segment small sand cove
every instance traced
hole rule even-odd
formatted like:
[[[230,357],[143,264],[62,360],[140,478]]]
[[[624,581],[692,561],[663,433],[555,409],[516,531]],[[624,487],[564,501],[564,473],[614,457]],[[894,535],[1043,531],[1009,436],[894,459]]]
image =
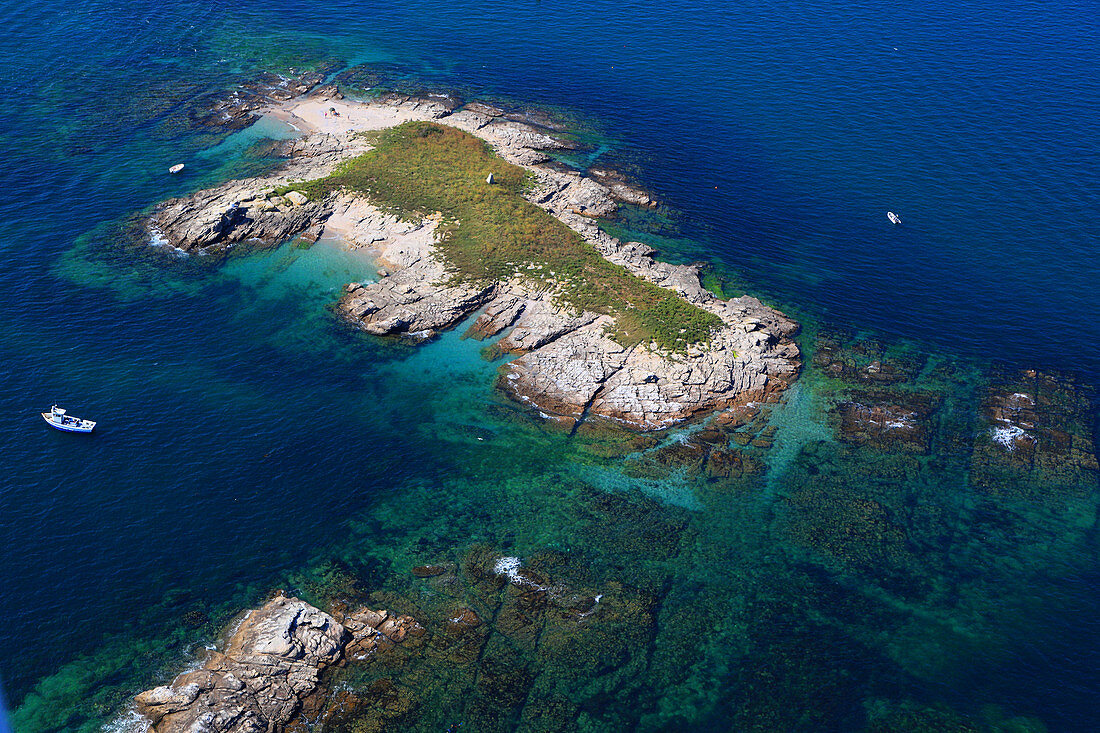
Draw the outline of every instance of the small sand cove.
[[[415,109],[342,99],[322,99],[314,98],[292,100],[284,105],[271,108],[267,114],[293,125],[307,134],[322,133],[337,135],[389,128],[409,121],[429,119],[428,115]]]

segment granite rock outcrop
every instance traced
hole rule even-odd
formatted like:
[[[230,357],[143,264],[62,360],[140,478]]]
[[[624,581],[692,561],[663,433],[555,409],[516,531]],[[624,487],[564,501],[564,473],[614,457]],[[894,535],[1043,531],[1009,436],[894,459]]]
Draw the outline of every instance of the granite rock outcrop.
[[[317,690],[322,671],[345,658],[358,659],[422,631],[410,616],[392,616],[386,611],[373,611],[364,608],[343,618],[343,623],[301,600],[279,595],[258,609],[250,610],[230,635],[223,652],[211,651],[200,669],[181,674],[170,684],[144,692],[135,697],[136,710],[149,720],[152,733],[270,733],[281,730],[297,715],[304,700]]]

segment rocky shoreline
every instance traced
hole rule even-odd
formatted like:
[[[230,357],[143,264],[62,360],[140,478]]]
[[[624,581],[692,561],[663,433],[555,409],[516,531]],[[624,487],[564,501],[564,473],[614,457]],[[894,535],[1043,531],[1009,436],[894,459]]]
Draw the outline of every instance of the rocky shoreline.
[[[602,231],[593,219],[613,213],[621,201],[648,207],[653,199],[610,170],[593,170],[588,176],[551,161],[548,152],[573,146],[552,131],[485,104],[464,104],[445,96],[415,97],[391,94],[369,102],[344,102],[333,89],[322,89],[273,112],[314,133],[280,145],[287,164],[270,176],[236,181],[157,205],[146,225],[152,239],[190,253],[219,256],[242,242],[270,246],[297,236],[339,235],[351,246],[375,250],[382,267],[377,282],[349,284],[336,307],[345,318],[371,334],[401,336],[422,342],[478,313],[468,335],[478,338],[500,337],[495,352],[519,355],[503,367],[499,385],[508,395],[571,428],[588,417],[607,418],[641,430],[664,429],[698,414],[737,405],[774,400],[797,377],[801,357],[793,338],[799,325],[751,296],[722,300],[702,287],[698,266],[668,264],[654,259],[655,250],[639,242],[622,242]],[[399,220],[358,194],[336,193],[314,202],[293,189],[293,183],[329,175],[341,162],[370,149],[360,133],[416,120],[437,120],[486,140],[505,161],[525,167],[537,181],[526,197],[576,231],[606,259],[719,317],[724,325],[709,340],[678,354],[658,349],[650,342],[625,347],[608,336],[613,317],[557,304],[552,293],[523,277],[476,286],[447,284],[447,267],[435,247],[436,217],[413,223]]]

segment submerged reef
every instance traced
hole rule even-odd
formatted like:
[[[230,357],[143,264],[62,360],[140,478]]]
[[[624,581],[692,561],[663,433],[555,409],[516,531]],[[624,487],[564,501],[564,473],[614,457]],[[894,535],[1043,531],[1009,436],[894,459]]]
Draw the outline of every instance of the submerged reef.
[[[351,607],[387,608],[416,619],[425,631],[412,641],[330,665],[285,731],[432,731],[460,724],[480,731],[671,730],[1047,730],[1030,711],[1002,707],[990,670],[1012,657],[1004,630],[1025,627],[1029,618],[1058,612],[1037,589],[1059,581],[1087,551],[1098,495],[1085,388],[1065,376],[981,369],[833,332],[815,340],[851,366],[842,379],[812,365],[797,389],[812,387],[811,429],[791,420],[789,402],[737,406],[681,433],[639,435],[612,424],[584,423],[572,436],[546,433],[569,446],[580,476],[507,475],[492,459],[467,483],[409,488],[351,527],[342,560],[323,559],[294,581],[337,620]],[[988,436],[1006,416],[1036,435],[1044,429],[1068,433],[1082,461],[1070,474],[1047,475]],[[999,413],[994,407],[1031,385],[1040,414]],[[685,481],[697,505],[646,496],[647,486],[672,486]],[[987,484],[970,479],[987,464],[986,443],[1004,452],[1001,475]],[[858,375],[875,359],[904,377],[870,387]],[[599,485],[599,467],[615,465],[631,480],[629,492]],[[486,528],[506,546],[464,540]],[[528,440],[539,441],[530,424],[518,423]],[[444,495],[447,512],[430,512]],[[354,579],[370,576],[375,590]],[[944,687],[966,692],[945,698]],[[1049,487],[1042,497],[1026,487]]]
[[[308,70],[290,70],[285,74],[262,72],[228,90],[207,93],[189,100],[184,110],[188,122],[194,127],[224,132],[244,129],[259,120],[263,110],[276,103],[284,102],[310,92],[317,94],[338,94],[334,88],[320,86],[331,69],[327,67]]]
[[[224,652],[210,651],[199,669],[179,675],[172,683],[138,694],[135,709],[157,733],[173,733],[194,730],[229,733],[331,729],[359,731],[399,730],[431,718],[446,726],[448,705],[439,704],[458,691],[468,688],[465,717],[483,730],[506,730],[518,726],[540,730],[561,729],[582,712],[569,691],[578,683],[610,674],[625,679],[639,663],[625,664],[636,650],[651,641],[653,597],[615,582],[599,587],[564,581],[554,573],[570,566],[568,559],[549,553],[526,562],[476,545],[460,559],[413,567],[409,573],[415,580],[403,593],[377,592],[368,596],[374,603],[409,610],[414,616],[363,607],[353,612],[345,595],[329,599],[327,613],[299,599],[278,594],[260,608],[250,611],[230,628]],[[597,716],[609,724],[630,715],[610,708]],[[560,675],[566,667],[574,670],[567,678]]]
[[[639,434],[611,423],[585,422],[571,435],[516,418],[516,410],[503,410],[479,438],[429,425],[435,438],[457,453],[472,441],[486,452],[457,476],[403,485],[348,524],[345,538],[312,565],[277,582],[295,597],[354,634],[347,619],[363,607],[413,619],[424,632],[357,652],[347,643],[305,672],[313,689],[284,699],[295,712],[271,729],[290,731],[438,731],[456,725],[478,731],[675,730],[1046,730],[1034,697],[1005,685],[1006,672],[1048,624],[1079,609],[1060,607],[1058,589],[1089,567],[1099,491],[1087,389],[1069,377],[980,367],[851,334],[817,332],[809,348],[849,365],[842,379],[812,363],[785,401],[734,407],[679,432]],[[1008,419],[1036,438],[1037,457],[993,440],[991,431]],[[904,377],[869,386],[859,375],[874,361]],[[555,462],[530,466],[524,454],[557,454]],[[40,688],[43,705],[63,687],[57,682]],[[200,651],[197,666],[205,670],[219,652]],[[1063,465],[1055,449],[1080,461]],[[186,676],[167,688],[182,691]]]

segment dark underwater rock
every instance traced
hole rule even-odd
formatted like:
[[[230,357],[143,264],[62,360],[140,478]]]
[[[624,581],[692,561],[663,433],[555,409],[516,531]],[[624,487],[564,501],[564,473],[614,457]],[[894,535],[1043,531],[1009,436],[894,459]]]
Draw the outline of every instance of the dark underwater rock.
[[[902,392],[857,392],[837,406],[836,411],[840,418],[839,430],[841,439],[848,443],[867,446],[882,450],[898,450],[916,453],[926,453],[929,448],[929,421],[943,398],[933,394]]]
[[[675,442],[654,451],[653,457],[658,463],[666,466],[685,469],[692,473],[700,470],[707,456],[706,446],[687,441],[684,442]]]
[[[587,175],[609,189],[612,197],[618,201],[648,208],[655,208],[658,204],[650,194],[640,187],[630,182],[625,175],[610,169],[599,167],[594,167],[587,170]]]
[[[564,125],[550,111],[533,107],[525,107],[521,109],[507,112],[504,116],[509,120],[546,129],[560,132],[566,129]]]
[[[585,452],[603,458],[619,458],[656,446],[659,440],[651,435],[640,434],[618,423],[608,420],[588,419],[578,425],[575,434],[580,449]]]
[[[745,473],[746,467],[739,452],[725,449],[715,448],[710,451],[705,464],[705,471],[709,478],[739,478]]]
[[[335,87],[360,94],[371,92],[384,96],[388,94],[392,99],[406,101],[413,98],[430,98],[439,102],[450,112],[462,106],[463,102],[461,93],[456,88],[443,86],[431,78],[422,76],[413,68],[401,64],[382,62],[355,65],[340,72],[333,80]]]
[[[587,569],[578,559],[564,552],[544,552],[525,559],[507,556],[487,546],[474,546],[455,564],[457,578],[447,573],[417,579],[407,595],[390,591],[372,595],[372,602],[412,607],[426,626],[412,653],[407,653],[409,641],[388,655],[376,655],[337,670],[303,709],[311,721],[323,721],[334,729],[381,731],[420,729],[439,721],[441,730],[448,725],[448,710],[438,708],[439,694],[456,705],[455,714],[475,731],[571,729],[585,706],[597,710],[602,696],[586,692],[577,700],[561,692],[615,684],[624,669],[645,659],[640,651],[652,638],[655,599],[619,582],[607,582],[596,588],[586,583]]]
[[[423,565],[412,568],[411,572],[415,577],[424,578],[439,576],[449,571],[452,567],[448,565]]]
[[[323,81],[326,75],[320,71],[307,71],[286,76],[269,72],[262,73],[231,90],[204,95],[192,101],[187,116],[193,126],[228,132],[242,129],[251,125],[260,117],[255,112],[277,103],[284,102],[307,93]]]
[[[882,344],[874,340],[857,338],[843,331],[823,331],[817,338],[812,363],[828,376],[855,384],[885,386],[911,381],[920,373],[925,361],[924,355],[915,351],[893,353]]]
[[[1095,445],[1091,400],[1092,390],[1072,377],[1033,370],[998,374],[980,402],[984,427],[975,442],[971,468],[971,481],[979,491],[988,495],[1020,499],[1057,506],[1066,501],[1074,501],[1083,510],[1082,502],[1094,494],[1100,481]],[[1094,517],[1096,510],[1094,506],[1087,514]]]

